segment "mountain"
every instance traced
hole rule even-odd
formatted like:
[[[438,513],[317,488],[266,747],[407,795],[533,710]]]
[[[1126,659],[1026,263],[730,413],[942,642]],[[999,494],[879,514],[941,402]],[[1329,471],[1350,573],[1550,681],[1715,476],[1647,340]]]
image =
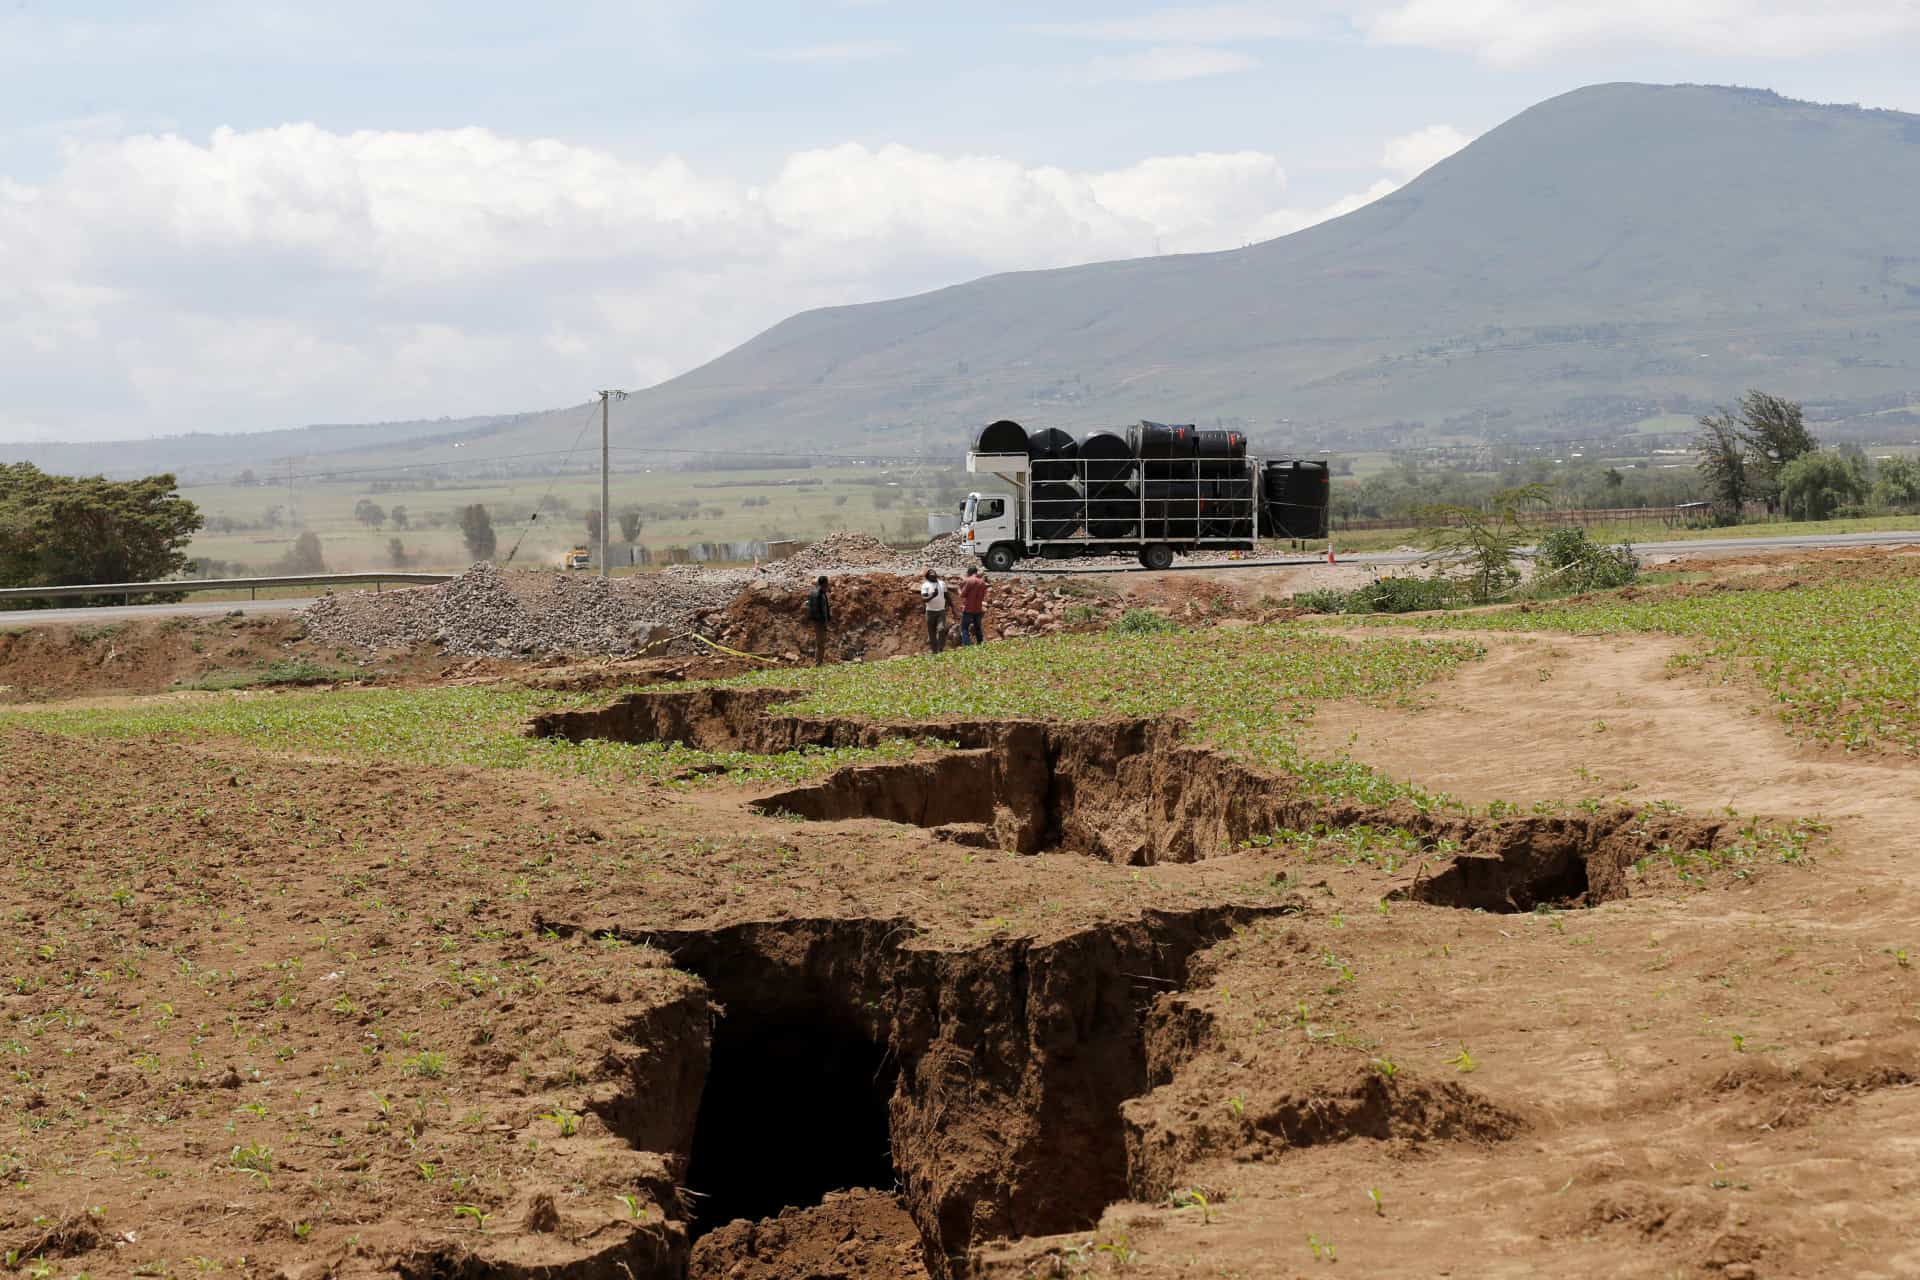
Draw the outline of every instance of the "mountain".
[[[1278,447],[1315,448],[1525,438],[1620,430],[1663,411],[1692,412],[1757,386],[1808,402],[1816,417],[1849,420],[1858,431],[1920,422],[1920,134],[1920,115],[1796,102],[1762,90],[1608,83],[1537,104],[1393,193],[1343,217],[1246,249],[999,275],[918,296],[800,313],[713,361],[616,406],[616,445],[674,449],[956,452],[975,425],[999,416],[1079,428],[1149,418],[1241,426]],[[484,422],[488,451],[552,449],[572,439],[580,408]],[[432,445],[388,435],[386,447],[353,455],[378,464],[433,453]]]

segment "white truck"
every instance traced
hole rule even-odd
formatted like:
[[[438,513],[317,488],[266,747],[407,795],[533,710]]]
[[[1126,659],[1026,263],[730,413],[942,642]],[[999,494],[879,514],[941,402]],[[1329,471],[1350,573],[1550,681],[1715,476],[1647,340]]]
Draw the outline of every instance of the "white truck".
[[[1094,432],[1081,441],[1053,428],[1030,433],[1016,423],[1001,420],[986,428],[966,460],[968,473],[998,477],[1012,492],[1004,494],[971,493],[962,505],[962,535],[969,550],[995,572],[1006,572],[1024,559],[1132,555],[1147,569],[1167,569],[1177,554],[1199,550],[1251,551],[1262,537],[1325,538],[1330,474],[1325,461],[1262,461],[1247,455],[1244,435],[1143,421],[1125,433]]]

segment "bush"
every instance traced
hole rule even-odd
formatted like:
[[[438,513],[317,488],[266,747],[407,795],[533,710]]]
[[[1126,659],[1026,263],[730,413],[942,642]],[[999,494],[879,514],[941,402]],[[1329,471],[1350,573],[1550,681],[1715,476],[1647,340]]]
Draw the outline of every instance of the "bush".
[[[1626,586],[1637,579],[1640,564],[1629,545],[1603,546],[1593,543],[1583,528],[1567,527],[1553,530],[1541,538],[1536,553],[1537,572],[1536,581],[1540,586],[1582,592]]]
[[[1316,589],[1294,594],[1291,598],[1291,605],[1308,613],[1337,614],[1344,613],[1351,593],[1330,589]]]
[[[1458,582],[1436,576],[1426,578],[1388,576],[1349,592],[1321,589],[1295,594],[1291,600],[1295,606],[1310,612],[1333,614],[1403,613],[1449,608],[1461,603],[1464,591]]]
[[[1111,634],[1128,635],[1174,632],[1180,628],[1173,621],[1149,609],[1135,608],[1127,611],[1109,625],[1108,630]]]

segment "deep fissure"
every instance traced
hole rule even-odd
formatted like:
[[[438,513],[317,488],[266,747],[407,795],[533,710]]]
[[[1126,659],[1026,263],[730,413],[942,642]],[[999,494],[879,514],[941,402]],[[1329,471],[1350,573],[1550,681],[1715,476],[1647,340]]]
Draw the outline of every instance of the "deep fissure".
[[[889,1108],[898,1073],[885,1048],[845,1021],[820,1011],[811,1016],[793,1012],[767,1017],[728,1015],[715,1020],[709,1072],[702,1092],[686,1174],[694,1238],[736,1219],[757,1220],[776,1216],[784,1209],[817,1205],[829,1192],[865,1188],[891,1192],[897,1181],[892,1159]]]
[[[868,918],[779,920],[707,930],[650,931],[626,936],[659,947],[707,986],[709,1067],[686,1086],[699,1107],[677,1144],[695,1275],[725,1261],[705,1256],[709,1237],[733,1258],[753,1233],[725,1226],[738,1218],[763,1223],[790,1208],[844,1215],[846,1203],[822,1197],[858,1188],[896,1195],[912,1221],[929,1274],[949,1277],[970,1248],[986,1240],[1084,1229],[1126,1191],[1129,1173],[1122,1105],[1158,1083],[1148,1059],[1148,1015],[1158,999],[1183,985],[1193,955],[1278,907],[1229,905],[1145,914],[1044,939],[1004,938],[957,948],[929,944],[905,920]]]
[[[1067,723],[963,720],[902,724],[781,714],[770,709],[800,695],[780,690],[706,688],[633,694],[596,710],[548,713],[529,727],[535,735],[641,742],[672,741],[715,751],[778,752],[806,746],[866,746],[901,737],[938,737],[957,749],[907,761],[846,767],[819,780],[753,801],[755,811],[821,821],[871,818],[922,827],[956,844],[1028,854],[1059,849],[1132,865],[1198,860],[1279,831],[1371,827],[1398,830],[1418,841],[1395,896],[1443,906],[1520,913],[1542,905],[1590,906],[1628,896],[1628,867],[1663,849],[1712,850],[1731,837],[1727,822],[1617,808],[1589,814],[1485,817],[1314,798],[1289,777],[1269,773],[1189,740],[1185,723],[1172,718]]]

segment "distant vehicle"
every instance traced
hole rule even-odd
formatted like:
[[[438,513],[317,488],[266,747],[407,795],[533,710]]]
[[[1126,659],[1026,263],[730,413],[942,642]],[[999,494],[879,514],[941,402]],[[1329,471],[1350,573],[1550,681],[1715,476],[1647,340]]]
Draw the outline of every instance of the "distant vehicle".
[[[569,571],[578,570],[584,570],[592,567],[592,555],[590,549],[583,547],[574,547],[565,552],[562,559],[562,568]]]
[[[1080,440],[1052,427],[1028,433],[1020,424],[1002,420],[984,429],[967,459],[968,473],[996,476],[1014,488],[1012,497],[971,493],[961,506],[963,540],[990,570],[1005,572],[1024,559],[1135,555],[1146,569],[1167,569],[1177,553],[1201,550],[1252,551],[1262,537],[1317,539],[1326,537],[1331,473],[1326,460],[1261,460],[1248,456],[1244,434],[1143,421],[1124,434],[1099,430]]]

